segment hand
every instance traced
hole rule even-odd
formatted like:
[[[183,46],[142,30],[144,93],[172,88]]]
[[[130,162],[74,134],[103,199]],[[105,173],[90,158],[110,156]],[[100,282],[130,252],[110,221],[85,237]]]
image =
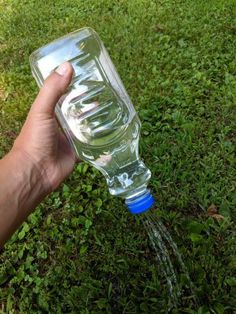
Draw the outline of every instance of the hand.
[[[19,135],[15,141],[12,151],[17,151],[21,153],[40,171],[44,188],[47,193],[48,193],[56,189],[61,182],[68,176],[73,169],[75,163],[76,157],[67,139],[58,126],[54,111],[57,102],[63,94],[71,81],[73,72],[72,66],[67,62],[60,66],[57,70],[46,79],[44,84],[32,106],[25,123]]]
[[[4,244],[38,204],[67,177],[72,170],[75,163],[75,154],[66,138],[59,128],[55,116],[54,109],[59,99],[65,92],[71,80],[73,71],[72,67],[69,63],[65,63],[58,68],[55,72],[48,77],[31,108],[25,123],[10,152],[0,160],[0,249]]]

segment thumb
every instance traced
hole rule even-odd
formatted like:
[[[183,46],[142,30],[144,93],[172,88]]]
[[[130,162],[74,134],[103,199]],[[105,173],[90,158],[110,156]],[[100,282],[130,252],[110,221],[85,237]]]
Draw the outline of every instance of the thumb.
[[[69,62],[65,62],[58,67],[45,81],[43,86],[40,91],[33,104],[31,110],[32,113],[38,113],[45,114],[51,117],[54,115],[54,111],[56,104],[60,98],[65,92],[71,81],[73,72],[73,68]]]

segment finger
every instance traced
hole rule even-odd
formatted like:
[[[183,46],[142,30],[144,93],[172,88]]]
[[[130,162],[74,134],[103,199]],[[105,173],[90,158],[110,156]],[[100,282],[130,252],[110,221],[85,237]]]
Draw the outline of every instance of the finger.
[[[46,114],[49,116],[54,116],[54,111],[56,104],[60,98],[65,92],[71,81],[73,72],[73,68],[69,62],[65,62],[58,67],[45,81],[43,86],[40,91],[34,103],[33,103],[31,111],[39,113]]]

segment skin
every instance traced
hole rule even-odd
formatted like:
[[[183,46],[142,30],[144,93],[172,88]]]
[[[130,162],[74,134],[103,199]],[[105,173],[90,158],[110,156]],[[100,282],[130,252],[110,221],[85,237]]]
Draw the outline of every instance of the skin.
[[[27,118],[19,135],[16,139],[12,148],[9,153],[0,160],[0,246],[1,248],[32,211],[48,194],[57,188],[60,184],[72,171],[76,160],[76,156],[64,135],[59,128],[55,116],[54,110],[59,98],[63,95],[71,81],[73,73],[72,66],[68,63],[64,63],[53,73],[46,79],[28,114]]]

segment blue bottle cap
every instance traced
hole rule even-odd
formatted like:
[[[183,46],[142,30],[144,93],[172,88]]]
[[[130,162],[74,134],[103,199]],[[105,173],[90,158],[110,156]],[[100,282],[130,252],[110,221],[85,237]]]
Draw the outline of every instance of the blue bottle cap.
[[[152,195],[148,190],[145,194],[135,199],[131,200],[126,200],[125,202],[129,210],[132,214],[139,214],[144,212],[150,209],[155,202],[155,201]]]

